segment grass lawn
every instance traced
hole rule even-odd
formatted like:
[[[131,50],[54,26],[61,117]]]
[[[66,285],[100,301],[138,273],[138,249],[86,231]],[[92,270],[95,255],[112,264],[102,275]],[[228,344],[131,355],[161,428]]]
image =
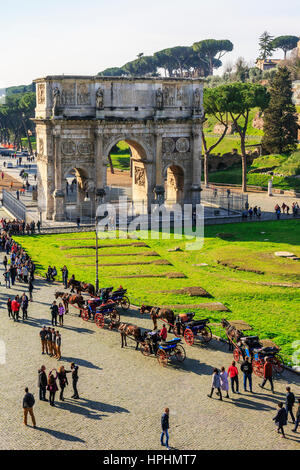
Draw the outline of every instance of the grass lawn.
[[[237,224],[226,224],[226,226],[209,226],[205,228],[205,243],[200,251],[185,251],[185,240],[144,240],[148,247],[138,247],[130,246],[131,240],[100,240],[100,246],[110,244],[113,248],[100,248],[100,287],[107,287],[112,285],[116,288],[120,285],[128,289],[128,293],[132,303],[138,305],[145,303],[153,305],[197,304],[211,302],[221,302],[231,311],[227,312],[210,311],[203,309],[195,310],[198,318],[209,317],[212,322],[218,322],[224,317],[248,322],[254,328],[247,334],[258,334],[261,339],[268,338],[273,339],[281,348],[284,356],[288,361],[293,351],[292,342],[300,338],[300,290],[296,287],[280,287],[271,283],[300,283],[300,262],[274,257],[274,251],[291,251],[300,257],[300,222],[296,220]],[[80,248],[95,244],[93,239],[83,240],[95,235],[86,233],[75,234],[39,235],[27,237],[15,237],[29,253],[36,263],[38,272],[44,274],[49,264],[56,266],[59,273],[59,268],[67,264],[70,275],[74,273],[77,279],[95,283],[95,250],[91,248]],[[119,276],[179,272],[186,274],[186,279],[152,278],[144,278],[120,279]],[[211,297],[192,297],[170,291],[193,286],[199,286],[207,290]],[[234,270],[217,263],[217,261],[233,264],[242,268],[260,270],[265,274]],[[127,264],[134,262],[141,263],[157,260],[168,260],[172,265],[139,264],[135,265]],[[183,251],[169,252],[169,248],[181,246]],[[224,232],[230,237],[225,240],[217,235]],[[208,266],[199,267],[193,265],[207,262]],[[104,266],[102,265],[123,263],[123,266]],[[129,245],[124,247],[117,246],[124,243]],[[153,250],[159,255],[154,257]],[[73,247],[67,249],[60,247]]]

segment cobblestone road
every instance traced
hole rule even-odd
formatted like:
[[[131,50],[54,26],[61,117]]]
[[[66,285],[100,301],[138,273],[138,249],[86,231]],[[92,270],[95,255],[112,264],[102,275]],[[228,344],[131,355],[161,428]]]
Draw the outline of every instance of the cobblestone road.
[[[296,375],[285,372],[282,380],[276,382],[276,395],[258,388],[258,379],[254,379],[255,395],[243,393],[223,402],[207,398],[210,388],[212,367],[229,366],[232,357],[221,343],[214,341],[207,347],[186,347],[187,358],[183,366],[160,367],[154,357],[147,358],[135,351],[132,343],[125,349],[121,351],[119,335],[115,332],[99,329],[92,323],[84,323],[77,315],[77,311],[71,307],[72,314],[65,316],[65,326],[59,329],[62,333],[62,359],[59,363],[50,357],[41,355],[39,332],[43,324],[50,325],[49,305],[58,286],[46,286],[43,281],[35,281],[34,301],[29,308],[29,319],[25,322],[15,323],[7,317],[6,300],[9,294],[23,293],[25,287],[18,283],[14,289],[6,290],[1,282],[1,331],[0,336],[6,347],[6,363],[0,366],[0,449],[159,449],[160,419],[162,409],[167,405],[170,409],[170,444],[178,449],[299,449],[300,434],[291,433],[292,425],[286,427],[287,440],[281,439],[276,432],[272,419],[275,414],[276,402],[284,397],[285,386],[288,382],[299,396],[300,392],[299,379]],[[44,363],[48,371],[62,363],[68,370],[73,360],[79,365],[79,391],[81,399],[76,401],[68,398],[73,394],[71,384],[65,391],[66,400],[52,409],[47,402],[38,402],[37,370]],[[22,399],[25,385],[29,387],[36,397],[35,413],[38,428],[24,427],[22,423]],[[131,311],[122,319],[147,327],[152,327],[149,319],[142,319],[137,311]]]

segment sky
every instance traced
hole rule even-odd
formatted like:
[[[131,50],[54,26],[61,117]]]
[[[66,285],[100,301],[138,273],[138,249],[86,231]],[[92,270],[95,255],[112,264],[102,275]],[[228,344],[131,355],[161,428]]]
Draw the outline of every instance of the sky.
[[[203,39],[230,39],[234,45],[234,50],[223,58],[223,63],[234,62],[240,55],[253,64],[258,55],[258,37],[266,30],[273,36],[292,34],[300,37],[300,0],[252,0],[248,3],[237,0],[64,0],[43,1],[39,0],[0,0],[0,61],[0,88],[31,83],[33,79],[54,74],[94,75],[108,67],[123,65],[127,62],[135,59],[139,52],[148,55],[165,48],[181,45],[188,46]],[[282,51],[276,51],[274,57],[283,58]]]

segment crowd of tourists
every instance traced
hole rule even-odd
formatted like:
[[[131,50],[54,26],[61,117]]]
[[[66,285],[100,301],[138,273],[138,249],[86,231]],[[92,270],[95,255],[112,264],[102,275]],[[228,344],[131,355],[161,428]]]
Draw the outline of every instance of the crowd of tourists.
[[[11,237],[11,235],[26,235],[24,234],[31,235],[36,233],[36,227],[39,233],[41,225],[39,220],[36,225],[35,221],[30,221],[32,222],[26,224],[24,220],[15,219],[11,220],[7,220],[2,218],[0,221],[0,228]]]
[[[207,396],[211,399],[215,390],[220,401],[223,401],[222,393],[226,392],[225,398],[229,398],[229,379],[230,381],[231,394],[240,394],[239,389],[239,372],[235,361],[233,361],[226,372],[224,365],[219,372],[218,368],[214,368],[212,376],[211,391]],[[286,386],[286,394],[285,403],[278,402],[278,408],[276,416],[273,419],[277,427],[277,432],[281,434],[284,439],[285,437],[284,426],[286,426],[288,422],[288,415],[290,415],[292,422],[294,426],[292,430],[295,433],[300,423],[300,397],[298,401],[296,416],[293,415],[293,410],[296,400],[294,393],[291,390],[291,386]],[[250,393],[254,393],[252,386],[253,367],[247,356],[240,366],[241,373],[243,374],[243,380],[244,392],[248,392],[247,385],[249,388]],[[268,381],[272,392],[274,395],[273,368],[270,358],[266,358],[263,371],[263,380],[259,387],[263,389]]]
[[[278,220],[280,219],[280,217],[281,213],[289,215],[290,211],[290,207],[283,202],[282,206],[280,207],[281,206],[277,203],[274,208],[275,213]],[[292,213],[295,218],[298,214],[299,207],[298,202],[293,202],[292,205]]]

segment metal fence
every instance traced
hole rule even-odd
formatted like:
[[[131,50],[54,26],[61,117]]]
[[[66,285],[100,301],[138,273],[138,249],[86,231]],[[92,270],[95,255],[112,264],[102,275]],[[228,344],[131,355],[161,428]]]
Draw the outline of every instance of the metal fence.
[[[4,208],[5,208],[17,218],[17,219],[26,221],[26,206],[9,192],[3,188],[2,193],[2,203]]]
[[[245,207],[248,203],[248,195],[243,193],[234,192],[229,189],[206,188],[201,191],[201,202],[205,205],[211,206],[216,210],[221,209],[225,210],[229,215],[232,211],[235,212],[241,212]]]

